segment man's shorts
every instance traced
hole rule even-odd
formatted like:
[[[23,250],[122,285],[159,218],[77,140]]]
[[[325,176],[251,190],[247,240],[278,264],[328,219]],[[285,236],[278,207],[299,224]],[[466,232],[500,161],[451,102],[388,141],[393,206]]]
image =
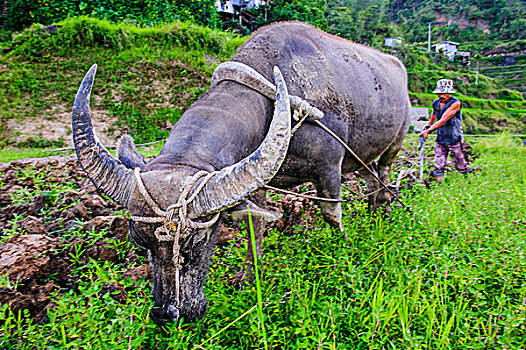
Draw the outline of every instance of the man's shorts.
[[[448,153],[451,153],[452,158],[455,164],[456,169],[461,173],[467,173],[469,168],[462,151],[461,142],[451,145],[445,145],[437,143],[435,145],[434,171],[433,174],[435,176],[444,176],[445,172]]]

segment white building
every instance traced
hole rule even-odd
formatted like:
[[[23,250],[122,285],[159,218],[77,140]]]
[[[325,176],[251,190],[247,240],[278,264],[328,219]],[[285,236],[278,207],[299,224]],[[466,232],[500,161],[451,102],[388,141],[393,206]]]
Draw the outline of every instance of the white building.
[[[226,13],[231,14],[239,15],[241,11],[245,9],[256,8],[267,3],[268,0],[217,0],[215,3],[215,7],[218,12],[226,14]]]
[[[433,47],[435,52],[439,52],[442,51],[444,55],[448,57],[450,61],[451,60],[454,60],[455,55],[458,50],[459,43],[447,41],[445,41],[438,44],[433,45],[432,47]]]
[[[393,48],[397,48],[401,47],[402,43],[402,39],[398,37],[387,37],[389,38],[385,38],[385,41],[384,46]]]

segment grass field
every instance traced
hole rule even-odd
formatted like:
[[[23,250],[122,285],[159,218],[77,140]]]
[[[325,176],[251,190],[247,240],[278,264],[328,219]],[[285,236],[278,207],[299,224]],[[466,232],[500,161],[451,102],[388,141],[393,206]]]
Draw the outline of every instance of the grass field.
[[[75,269],[79,284],[78,291],[68,290],[56,291],[54,299],[56,306],[49,311],[50,323],[34,325],[29,317],[11,314],[6,304],[0,311],[0,349],[268,349],[520,349],[526,347],[526,149],[506,134],[496,138],[480,138],[474,148],[481,154],[476,163],[483,169],[467,177],[451,172],[442,185],[430,189],[419,185],[402,192],[402,199],[413,209],[409,211],[396,207],[388,217],[367,213],[364,203],[356,202],[344,208],[344,233],[333,231],[323,222],[320,212],[314,229],[297,228],[297,234],[283,235],[271,230],[264,241],[264,254],[260,262],[261,282],[242,290],[235,289],[232,279],[243,263],[246,246],[242,240],[219,248],[213,260],[205,293],[209,301],[208,313],[198,324],[174,325],[162,331],[149,320],[150,286],[144,279],[134,282],[122,276],[130,266],[91,260]],[[125,302],[118,302],[103,288],[109,283],[120,284],[126,292]],[[11,286],[16,283],[3,277],[1,287]],[[417,140],[411,137],[406,146],[416,148]],[[134,248],[127,243],[118,248],[123,252]],[[259,314],[256,289],[262,292]]]

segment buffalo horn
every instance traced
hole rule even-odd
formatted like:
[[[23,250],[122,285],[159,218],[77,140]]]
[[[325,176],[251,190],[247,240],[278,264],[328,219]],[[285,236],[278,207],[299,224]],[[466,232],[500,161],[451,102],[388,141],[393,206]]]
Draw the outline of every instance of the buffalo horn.
[[[91,91],[97,67],[95,63],[85,76],[77,93],[74,103],[72,115],[73,140],[80,165],[97,189],[101,190],[109,197],[120,204],[126,206],[135,187],[135,181],[133,171],[128,169],[117,159],[110,154],[97,138],[94,132],[89,107]]]
[[[191,204],[189,214],[191,218],[213,214],[242,202],[247,196],[270,181],[278,171],[287,153],[291,135],[291,122],[290,103],[286,85],[283,76],[278,68],[274,66],[274,74],[276,90],[276,96],[274,116],[267,135],[258,149],[239,162],[221,170],[210,179]]]

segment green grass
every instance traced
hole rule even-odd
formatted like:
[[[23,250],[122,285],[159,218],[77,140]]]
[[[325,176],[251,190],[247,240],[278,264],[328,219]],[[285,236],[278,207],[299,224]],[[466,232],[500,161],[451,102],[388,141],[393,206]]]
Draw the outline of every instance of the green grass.
[[[507,89],[497,80],[482,74],[478,74],[478,84],[474,84],[477,79],[477,75],[475,71],[455,71],[432,69],[414,69],[408,66],[408,84],[409,90],[415,93],[424,93],[433,91],[435,89],[437,80],[446,78],[453,80],[456,91],[460,94],[481,99],[498,99],[514,101],[524,101],[523,96],[518,92]]]
[[[0,162],[9,162],[15,160],[27,158],[32,158],[45,157],[59,155],[69,155],[74,154],[74,150],[67,152],[54,152],[48,149],[34,148],[12,148],[8,147],[1,150]]]
[[[467,108],[463,110],[463,127],[465,132],[469,134],[484,134],[502,132],[511,132],[521,134],[526,133],[526,111],[508,111],[504,112],[493,110],[480,110]]]
[[[229,282],[243,264],[246,247],[233,244],[219,249],[213,260],[205,292],[209,301],[209,309],[204,319],[189,328],[168,327],[163,333],[149,320],[150,286],[144,280],[134,283],[121,276],[128,267],[93,261],[78,268],[79,294],[64,289],[55,295],[56,307],[49,311],[50,324],[34,325],[26,318],[10,314],[7,305],[1,308],[0,347],[8,349],[58,348],[113,349],[195,349],[200,344],[207,349],[249,349],[265,347],[261,327],[263,318],[269,348],[372,349],[518,349],[526,347],[526,229],[526,149],[509,135],[477,139],[476,150],[482,154],[477,163],[483,170],[466,177],[456,173],[448,174],[444,183],[433,188],[417,186],[402,193],[402,200],[412,208],[411,212],[396,207],[387,217],[367,213],[363,202],[345,205],[343,223],[347,237],[331,229],[322,220],[319,211],[315,229],[299,230],[298,234],[286,236],[275,231],[269,232],[264,242],[264,255],[258,263],[262,274],[260,283],[239,291]],[[121,304],[102,292],[104,285],[112,282],[121,284],[126,290],[127,300]],[[407,147],[417,149],[417,138],[409,138]],[[261,288],[262,302],[258,303],[257,288]],[[261,305],[261,314],[254,311]]]
[[[459,93],[453,95],[463,102],[463,107],[470,108],[495,110],[506,111],[510,109],[513,110],[519,110],[526,111],[526,101],[522,100],[509,100],[489,99],[485,99],[468,96]],[[425,106],[431,105],[432,102],[437,99],[437,95],[430,93],[410,93],[410,98],[418,100],[418,105]]]

